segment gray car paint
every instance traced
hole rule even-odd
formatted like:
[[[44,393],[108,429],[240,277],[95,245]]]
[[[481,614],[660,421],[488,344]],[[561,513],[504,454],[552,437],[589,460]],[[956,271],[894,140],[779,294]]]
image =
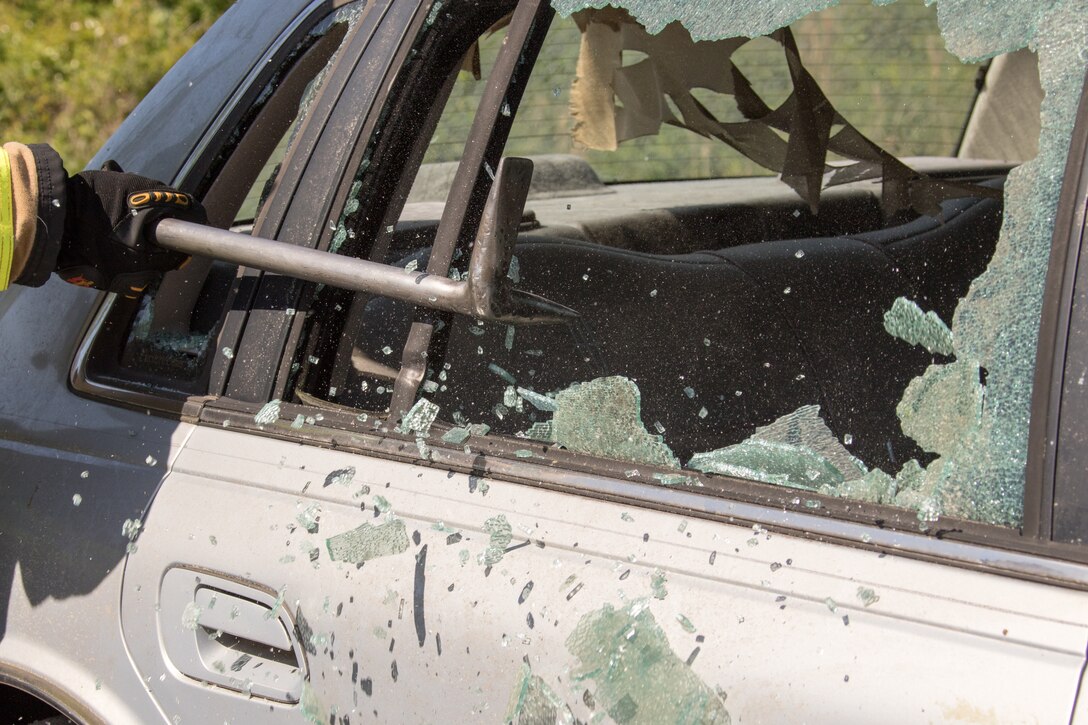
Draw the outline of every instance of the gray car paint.
[[[0,385],[0,467],[6,492],[0,504],[0,568],[0,670],[17,681],[36,676],[53,685],[52,700],[86,717],[107,720],[129,713],[136,721],[153,717],[156,711],[132,671],[118,628],[120,576],[128,541],[121,534],[125,520],[142,518],[170,461],[192,427],[169,420],[77,398],[67,389],[68,361],[79,339],[84,318],[93,309],[99,294],[54,280],[41,289],[14,289],[4,294],[0,313],[0,363],[10,384]],[[87,695],[95,690],[95,680],[105,681],[108,694],[97,705]]]
[[[273,706],[220,688],[202,686],[172,669],[160,643],[155,599],[163,573],[178,564],[209,569],[273,592],[286,585],[288,609],[306,612],[317,634],[338,635],[335,643],[319,640],[315,682],[344,682],[333,697],[322,696],[320,714],[346,713],[362,689],[352,676],[350,650],[368,654],[382,720],[434,720],[440,715],[500,719],[519,680],[523,655],[551,681],[572,661],[565,641],[582,617],[634,598],[646,598],[682,659],[691,655],[679,615],[692,619],[708,642],[691,665],[702,680],[725,688],[729,711],[753,721],[795,718],[799,707],[814,720],[874,720],[897,706],[914,718],[965,719],[1029,712],[1013,707],[1045,694],[1038,718],[1064,721],[1072,708],[1088,636],[1082,593],[961,570],[714,522],[687,522],[673,515],[496,481],[489,481],[215,428],[199,428],[78,398],[66,388],[67,364],[99,296],[54,282],[40,290],[13,290],[0,299],[0,366],[20,384],[0,386],[0,467],[8,487],[2,510],[6,616],[0,663],[9,677],[23,669],[54,684],[56,699],[82,718],[115,722],[234,717],[244,720],[300,719],[299,708]],[[385,515],[377,495],[385,497],[421,542],[360,569],[328,560],[281,562],[285,532],[303,500],[328,507],[315,542]],[[514,540],[543,541],[506,553],[488,576],[474,558],[490,541],[483,524],[502,514],[513,524]],[[120,568],[130,541],[120,534],[125,521],[137,518],[147,525],[135,543],[121,596]],[[553,614],[536,618],[556,634],[526,634],[524,603]],[[353,483],[372,490],[322,485],[327,475],[349,468],[360,470]],[[158,170],[181,169],[187,148],[176,147],[151,162]],[[658,569],[669,575],[666,599],[653,599],[652,577]],[[581,716],[590,715],[589,705],[565,690],[557,694]],[[393,619],[397,650],[373,631]],[[870,606],[853,596],[859,584],[882,597]],[[337,622],[336,605],[354,598],[348,620]],[[438,524],[468,537],[455,544]],[[427,584],[417,598],[421,555]],[[454,553],[464,548],[473,556],[464,565]],[[176,468],[155,495],[168,465]],[[440,660],[437,634],[450,660]]]

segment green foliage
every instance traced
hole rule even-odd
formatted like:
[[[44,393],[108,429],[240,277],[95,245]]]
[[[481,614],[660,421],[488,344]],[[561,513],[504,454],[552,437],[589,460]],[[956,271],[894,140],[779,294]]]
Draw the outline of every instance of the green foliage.
[[[170,67],[230,5],[233,0],[71,0],[63,4],[38,0],[0,0],[0,141],[49,142],[60,152],[70,170],[81,169],[132,109]]]

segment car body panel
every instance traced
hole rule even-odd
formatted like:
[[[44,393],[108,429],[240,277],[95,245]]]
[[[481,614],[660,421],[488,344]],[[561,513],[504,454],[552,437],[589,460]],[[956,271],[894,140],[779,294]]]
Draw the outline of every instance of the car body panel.
[[[126,520],[141,519],[164,473],[193,426],[78,398],[67,389],[67,362],[80,339],[82,318],[94,309],[99,294],[54,280],[41,289],[14,289],[2,296],[0,364],[6,371],[18,371],[18,385],[0,386],[0,469],[4,476],[2,559],[4,587],[0,594],[0,625],[19,623],[9,631],[0,630],[0,673],[18,682],[37,677],[56,683],[53,700],[80,713],[113,722],[141,722],[159,715],[132,670],[119,628],[119,589],[128,540],[121,534]]]
[[[1088,596],[1071,576],[1059,587],[1019,559],[1002,574],[980,571],[988,562],[949,555],[936,538],[924,553],[897,554],[885,529],[846,543],[831,530],[839,519],[805,537],[803,513],[714,498],[716,509],[682,510],[686,498],[621,500],[621,484],[560,488],[547,461],[521,460],[519,475],[487,474],[416,453],[411,440],[392,438],[407,454],[391,455],[360,439],[341,451],[322,438],[319,417],[302,433],[281,423],[256,430],[250,412],[245,425],[181,422],[78,397],[67,388],[68,365],[101,296],[54,281],[40,290],[11,290],[0,297],[0,365],[20,382],[0,386],[0,466],[6,485],[0,552],[10,582],[0,617],[0,677],[32,689],[80,719],[116,722],[199,722],[458,721],[612,716],[695,720],[727,711],[735,721],[778,722],[1083,721],[1086,704],[1079,694],[1088,646]],[[185,178],[229,127],[228,120],[258,90],[261,66],[282,51],[294,31],[335,3],[241,1],[169,74],[97,156],[163,179]],[[223,637],[165,583],[179,570],[260,604],[279,621],[308,678],[299,702],[276,702],[251,689],[242,672],[252,661],[203,660],[217,686],[182,672],[177,641]],[[278,231],[295,243],[313,243],[336,206],[327,186],[343,185],[348,149],[364,126],[360,107],[327,96],[306,145],[316,156],[290,158],[289,189],[271,197]],[[371,56],[361,36],[338,71],[339,86],[374,100],[421,2],[370,3],[391,10]],[[258,370],[240,353],[232,381],[250,403],[272,389],[281,347],[250,333]],[[283,311],[271,304],[253,317],[280,317]],[[997,563],[1008,552],[979,545]],[[165,145],[146,143],[149,134],[177,140]]]
[[[12,288],[0,298],[0,365],[20,382],[0,389],[0,467],[5,479],[4,543],[0,548],[4,560],[3,623],[20,622],[18,629],[0,635],[0,673],[5,680],[35,692],[63,711],[87,721],[148,723],[162,717],[132,669],[120,630],[120,584],[128,540],[121,534],[125,520],[140,520],[172,458],[192,426],[76,397],[67,387],[68,367],[88,320],[104,296],[52,280],[40,289]],[[154,178],[172,180],[181,172],[194,147],[249,74],[260,66],[266,52],[276,52],[279,39],[310,2],[268,3],[244,0],[232,6],[228,22],[217,23],[139,105],[88,166],[95,169],[109,159]],[[149,134],[178,139],[171,145],[146,143]]]
[[[115,160],[126,170],[139,172],[152,178],[173,181],[195,148],[207,139],[209,131],[217,132],[213,125],[246,80],[270,61],[270,57],[289,45],[285,39],[305,16],[307,8],[332,4],[318,0],[286,0],[269,3],[258,0],[242,0],[235,3],[171,69],[137,106],[89,164],[87,168],[98,168],[108,160]],[[145,143],[148,137],[173,139],[171,144]]]
[[[158,646],[157,628],[164,627],[153,606],[156,584],[169,567],[182,566],[247,579],[284,594],[284,606],[308,623],[310,681],[321,714],[356,717],[376,710],[379,719],[422,723],[437,719],[499,721],[520,679],[523,660],[581,720],[592,716],[581,694],[607,689],[593,678],[572,679],[580,664],[568,639],[584,616],[645,602],[676,656],[712,691],[721,687],[730,716],[749,722],[780,722],[802,717],[812,722],[954,720],[971,713],[1007,721],[1061,722],[1072,710],[1088,639],[1088,613],[1078,592],[843,546],[499,481],[284,442],[203,426],[191,436],[148,514],[147,529],[126,569],[124,623],[134,660],[167,714],[204,712],[209,707],[236,718],[265,707],[265,718],[291,717],[290,708],[203,687],[173,671]],[[405,549],[356,565],[331,559],[328,539],[365,524],[382,525],[391,515],[404,523]],[[512,527],[504,556],[489,568],[480,562],[492,540],[485,524],[501,514]],[[300,516],[318,509],[315,533],[307,532]],[[665,597],[655,598],[655,577],[663,574]],[[879,599],[866,604],[858,588],[871,589]],[[604,640],[620,652],[622,640]]]

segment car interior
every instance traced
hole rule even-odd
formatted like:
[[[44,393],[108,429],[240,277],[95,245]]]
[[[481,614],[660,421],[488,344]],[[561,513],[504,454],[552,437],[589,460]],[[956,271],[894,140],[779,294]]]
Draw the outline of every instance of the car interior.
[[[561,323],[511,326],[456,315],[434,316],[442,354],[430,360],[420,394],[440,407],[439,420],[449,424],[485,423],[493,433],[532,439],[550,412],[532,404],[533,393],[548,397],[577,383],[619,375],[638,385],[642,420],[685,464],[694,454],[734,444],[792,411],[813,404],[830,430],[864,466],[894,472],[912,458],[924,464],[934,457],[902,432],[896,409],[908,382],[945,357],[888,334],[883,316],[901,296],[950,325],[958,302],[991,259],[1001,226],[1003,177],[1033,153],[1041,92],[1033,53],[1004,55],[982,67],[957,70],[955,108],[927,112],[949,121],[941,141],[895,143],[915,121],[892,124],[878,144],[849,123],[852,114],[867,118],[869,99],[835,100],[836,73],[856,72],[850,62],[836,66],[834,37],[814,64],[804,64],[814,29],[800,23],[758,46],[759,54],[742,58],[748,39],[694,43],[679,26],[650,40],[634,19],[556,17],[503,153],[534,161],[533,182],[520,226],[509,277],[514,286],[576,310],[578,318]],[[321,292],[310,308],[325,343],[307,342],[295,361],[290,396],[307,405],[385,415],[409,330],[421,311],[402,301],[365,294],[335,296],[335,303],[321,304]],[[410,190],[387,227],[369,244],[344,249],[408,271],[425,269],[470,124],[507,19],[462,42],[439,99],[413,153],[423,164],[405,164]],[[127,329],[126,359],[154,368],[187,370],[204,382],[233,266],[211,262],[188,271],[187,281],[163,283],[176,305],[143,306]],[[295,115],[287,113],[264,150],[227,162],[218,187],[251,189],[245,201],[237,192],[214,213],[221,226],[248,232],[271,186]],[[594,26],[627,28],[612,40],[613,75],[600,91],[584,69],[603,51],[589,42]],[[294,81],[276,103],[302,104],[307,84]],[[449,276],[463,275],[472,239],[462,239]],[[721,63],[720,74],[678,75],[707,61]],[[315,43],[320,58],[328,59],[335,43]],[[657,81],[646,81],[645,64],[656,64]],[[313,79],[320,65],[311,63],[302,80]],[[757,89],[768,81],[773,89],[764,99]],[[670,167],[670,157],[693,156]],[[926,70],[938,78],[947,67]]]
[[[580,382],[621,374],[639,386],[642,419],[651,434],[656,430],[680,459],[742,441],[757,429],[805,405],[817,405],[827,426],[865,465],[894,472],[912,457],[924,464],[933,458],[902,432],[895,408],[909,381],[945,357],[891,336],[882,319],[897,297],[909,298],[950,325],[957,303],[992,256],[1002,221],[1001,189],[1013,157],[926,156],[901,159],[916,179],[954,184],[956,190],[922,212],[919,204],[888,208],[884,175],[875,172],[823,189],[816,208],[778,178],[762,176],[603,183],[583,153],[533,155],[534,177],[515,249],[514,286],[577,310],[579,318],[563,324],[507,326],[454,315],[445,331],[443,357],[430,366],[423,396],[440,407],[439,420],[486,423],[494,433],[533,438],[534,425],[550,415],[509,392],[511,388],[549,395]],[[398,359],[413,321],[412,306],[392,299],[359,295],[343,312],[345,340],[328,379],[306,388],[316,398],[357,409],[379,411],[388,406]],[[388,244],[386,262],[408,270],[424,270],[457,162],[424,162]],[[967,138],[996,106],[977,103],[963,111]],[[506,153],[519,146],[517,119]],[[1021,75],[1035,70],[1021,63]]]

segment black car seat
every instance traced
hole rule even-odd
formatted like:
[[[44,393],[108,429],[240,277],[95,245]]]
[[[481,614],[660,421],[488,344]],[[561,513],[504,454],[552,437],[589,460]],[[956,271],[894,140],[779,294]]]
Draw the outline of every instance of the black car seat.
[[[514,330],[457,316],[449,329],[444,359],[433,362],[431,400],[442,407],[445,420],[458,411],[471,421],[486,422],[495,430],[514,434],[549,416],[526,403],[521,413],[502,404],[511,377],[521,387],[544,393],[604,375],[624,375],[639,385],[643,418],[651,433],[658,429],[683,463],[694,453],[739,442],[761,426],[805,404],[817,404],[831,429],[864,463],[893,471],[910,457],[927,457],[902,431],[894,409],[908,383],[939,357],[891,336],[883,328],[883,316],[898,296],[906,296],[950,323],[956,304],[991,257],[1001,224],[1001,202],[990,199],[966,198],[945,202],[941,220],[923,217],[901,226],[855,236],[772,241],[675,256],[652,255],[564,239],[533,237],[516,245],[521,287],[578,310],[581,319],[569,325],[519,326]],[[407,335],[410,305],[378,297],[368,302],[358,346],[375,358],[386,345],[398,350]],[[430,249],[421,249],[412,256],[423,269]]]

